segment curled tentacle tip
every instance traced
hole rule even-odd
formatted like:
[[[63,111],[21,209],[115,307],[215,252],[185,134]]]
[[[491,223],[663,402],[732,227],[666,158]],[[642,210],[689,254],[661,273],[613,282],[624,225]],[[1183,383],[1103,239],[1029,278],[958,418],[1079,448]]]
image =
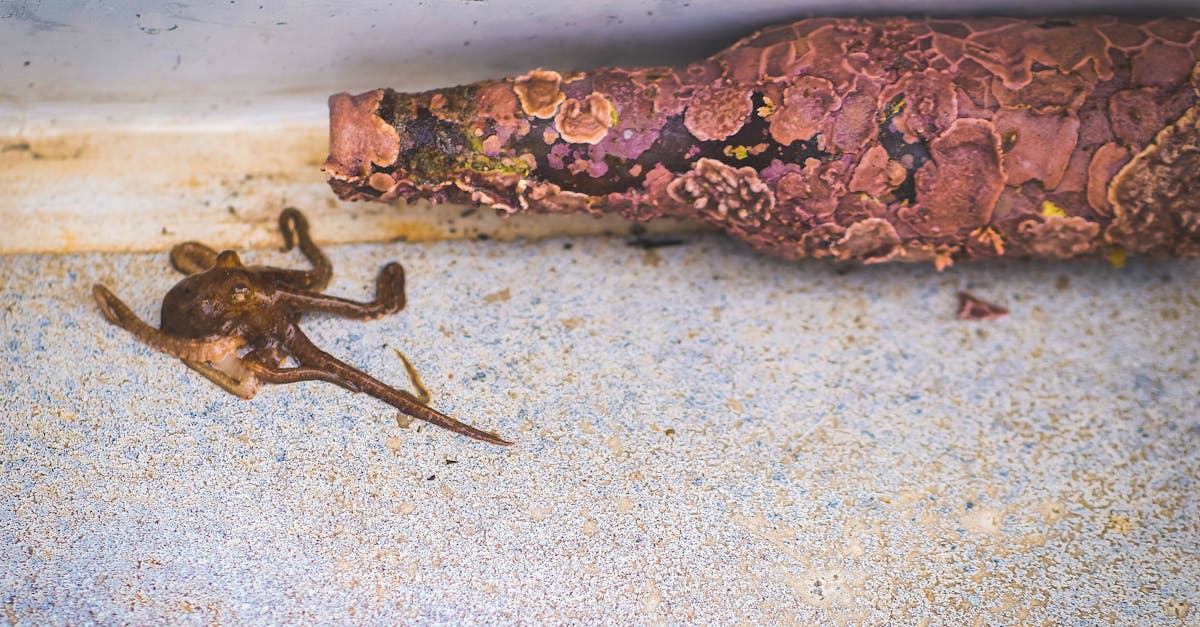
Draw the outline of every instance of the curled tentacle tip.
[[[280,231],[284,241],[284,246],[280,249],[284,252],[290,251],[295,246],[295,232],[299,230],[308,228],[306,220],[300,212],[295,207],[288,207],[281,212],[278,219]]]
[[[506,440],[501,437],[496,433],[491,431],[487,431],[466,425],[462,425],[466,428],[462,430],[455,429],[451,429],[465,436],[481,441],[500,446],[512,446],[514,442]]]
[[[110,322],[116,323],[118,318],[112,308],[111,300],[116,298],[111,291],[107,289],[104,285],[97,283],[93,285],[92,292],[95,301],[100,309],[103,316]]]

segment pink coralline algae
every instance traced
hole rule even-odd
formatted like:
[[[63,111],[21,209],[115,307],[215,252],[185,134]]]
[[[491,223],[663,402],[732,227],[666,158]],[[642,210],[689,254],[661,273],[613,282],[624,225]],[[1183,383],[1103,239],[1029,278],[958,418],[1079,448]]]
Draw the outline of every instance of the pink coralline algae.
[[[571,73],[539,69],[520,76],[410,95],[387,89],[331,96],[331,149],[324,168],[337,195],[360,200],[428,199],[489,205],[503,212],[614,212],[639,221],[663,216],[702,219],[770,254],[791,258],[820,257],[857,261],[934,260],[941,268],[956,260],[1000,257],[1064,258],[1131,253],[1155,257],[1200,257],[1200,19],[1088,19],[811,19],[766,29],[685,68],[611,68]]]

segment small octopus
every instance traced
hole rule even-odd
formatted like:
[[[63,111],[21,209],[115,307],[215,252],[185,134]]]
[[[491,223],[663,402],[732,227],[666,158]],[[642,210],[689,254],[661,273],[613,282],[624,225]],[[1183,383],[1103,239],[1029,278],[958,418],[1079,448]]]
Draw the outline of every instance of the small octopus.
[[[332,277],[332,265],[310,238],[308,223],[299,211],[289,207],[278,216],[285,252],[297,245],[313,267],[312,271],[259,266],[244,266],[236,252],[228,249],[219,253],[199,242],[185,242],[173,248],[169,257],[174,268],[187,276],[166,293],[162,305],[159,330],[139,318],[103,284],[93,285],[93,295],[104,317],[152,347],[176,357],[226,391],[243,399],[253,398],[260,383],[288,383],[313,380],[330,382],[356,393],[363,392],[389,404],[408,415],[468,437],[498,445],[512,444],[496,435],[462,423],[429,407],[429,394],[410,362],[397,350],[417,394],[392,387],[318,349],[297,326],[302,314],[313,312],[366,320],[401,311],[406,303],[404,270],[398,262],[387,263],[377,275],[375,300],[363,303],[321,294]]]

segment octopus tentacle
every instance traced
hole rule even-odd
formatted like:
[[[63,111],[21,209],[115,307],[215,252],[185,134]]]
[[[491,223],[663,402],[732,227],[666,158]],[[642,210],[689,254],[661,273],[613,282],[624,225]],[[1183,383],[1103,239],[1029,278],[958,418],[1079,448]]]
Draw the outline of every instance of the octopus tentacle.
[[[285,368],[280,365],[284,359],[273,349],[255,349],[240,358],[233,352],[217,362],[202,362],[183,360],[186,365],[207,378],[227,392],[245,400],[254,398],[259,382],[276,383],[290,383],[303,381],[316,380],[339,384],[343,381],[322,370],[305,367],[297,367]],[[267,373],[265,377],[260,377],[257,373]]]
[[[509,445],[513,444],[492,433],[487,432],[454,419],[431,408],[421,402],[421,397],[388,385],[322,351],[297,330],[287,347],[301,365],[318,370],[333,377],[324,379],[356,392],[361,391],[398,409],[408,415],[471,438],[498,445]],[[272,368],[266,364],[248,364],[261,380],[273,382],[291,382],[289,369]],[[422,389],[422,396],[427,396],[427,391]]]
[[[124,303],[103,285],[96,283],[93,287],[93,295],[105,318],[113,324],[122,327],[153,348],[180,358],[197,362],[216,361],[233,352],[245,342],[241,337],[229,336],[210,339],[184,338],[170,335],[145,323]]]
[[[307,220],[297,209],[289,207],[283,210],[279,217],[279,228],[284,241],[283,251],[289,251],[297,244],[304,255],[313,266],[312,271],[290,271],[292,285],[300,289],[323,290],[328,284],[332,276],[332,264],[311,239]]]
[[[400,263],[393,262],[384,266],[377,275],[375,300],[365,303],[303,290],[289,291],[282,295],[288,307],[296,310],[326,313],[356,319],[371,319],[402,310],[406,305],[405,282],[404,270]]]
[[[416,390],[415,399],[423,405],[427,405],[431,399],[430,392],[423,383],[418,373],[415,368],[403,353],[397,349],[393,349],[396,354],[402,361],[410,382]]]
[[[283,367],[279,359],[273,359],[263,352],[255,350],[245,355],[242,359],[242,366],[263,382],[279,384],[294,383],[306,381],[322,381],[338,385],[357,393],[361,390],[353,383],[325,369],[303,365],[292,367]]]
[[[170,262],[175,269],[183,274],[190,275],[206,271],[214,266],[218,253],[213,249],[199,242],[190,241],[176,245],[170,252]]]
[[[249,400],[255,396],[259,382],[252,372],[245,368],[240,358],[234,353],[230,353],[219,361],[214,363],[182,359],[183,363],[229,393],[245,400]]]

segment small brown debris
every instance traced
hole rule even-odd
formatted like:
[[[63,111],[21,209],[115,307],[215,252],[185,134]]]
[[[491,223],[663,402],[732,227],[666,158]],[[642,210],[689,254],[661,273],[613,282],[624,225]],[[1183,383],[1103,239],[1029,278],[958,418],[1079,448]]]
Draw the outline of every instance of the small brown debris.
[[[1009,313],[1008,309],[1000,305],[985,301],[966,291],[960,291],[958,295],[959,305],[959,318],[966,320],[987,320],[1002,317]]]
[[[509,301],[511,297],[511,293],[509,288],[506,288],[483,296],[483,301],[489,304]]]

